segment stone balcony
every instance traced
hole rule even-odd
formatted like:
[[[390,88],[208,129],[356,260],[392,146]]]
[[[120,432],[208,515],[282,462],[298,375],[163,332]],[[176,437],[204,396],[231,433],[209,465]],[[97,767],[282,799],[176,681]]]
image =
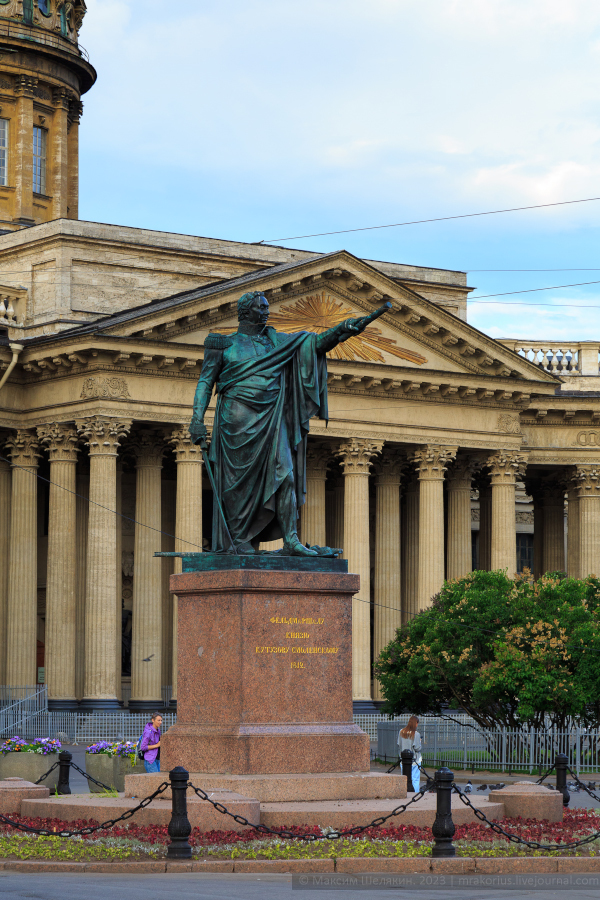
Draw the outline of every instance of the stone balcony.
[[[563,341],[559,340],[535,341],[508,339],[500,339],[500,343],[530,361],[535,363],[543,370],[559,377],[563,382],[562,390],[600,391],[600,341]]]

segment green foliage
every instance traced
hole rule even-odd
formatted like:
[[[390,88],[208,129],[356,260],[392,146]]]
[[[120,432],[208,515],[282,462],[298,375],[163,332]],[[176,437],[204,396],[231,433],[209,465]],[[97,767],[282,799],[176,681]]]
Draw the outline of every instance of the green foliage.
[[[568,579],[561,573],[551,573],[534,582],[522,575],[511,581],[504,572],[475,571],[461,580],[446,582],[431,606],[399,629],[395,638],[382,652],[374,668],[386,701],[384,713],[442,713],[443,704],[464,709],[483,727],[517,728],[525,724],[543,728],[546,715],[556,728],[566,728],[574,717],[587,726],[600,727],[600,580],[592,575],[584,580]]]

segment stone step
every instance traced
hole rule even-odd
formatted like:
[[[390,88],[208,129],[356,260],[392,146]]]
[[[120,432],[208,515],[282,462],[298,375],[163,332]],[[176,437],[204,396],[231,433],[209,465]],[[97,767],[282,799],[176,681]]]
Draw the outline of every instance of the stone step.
[[[258,799],[261,803],[282,802],[341,800],[364,800],[388,798],[401,799],[406,797],[406,777],[400,774],[365,772],[361,773],[245,775],[193,773],[188,777],[194,785],[207,791],[227,790]],[[152,793],[169,776],[165,773],[125,775],[125,796],[142,798]],[[163,796],[170,798],[170,788]]]

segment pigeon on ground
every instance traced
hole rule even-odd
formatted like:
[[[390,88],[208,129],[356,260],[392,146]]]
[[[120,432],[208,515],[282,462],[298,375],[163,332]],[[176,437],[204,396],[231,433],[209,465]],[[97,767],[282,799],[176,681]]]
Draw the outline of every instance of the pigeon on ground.
[[[482,791],[487,790],[488,786],[487,784],[482,784],[477,787],[477,791]]]
[[[473,787],[471,781],[469,780],[466,785],[463,792],[466,793],[471,793],[473,789]]]
[[[593,790],[597,789],[596,788],[596,782],[589,781],[587,787],[588,785],[588,789]]]

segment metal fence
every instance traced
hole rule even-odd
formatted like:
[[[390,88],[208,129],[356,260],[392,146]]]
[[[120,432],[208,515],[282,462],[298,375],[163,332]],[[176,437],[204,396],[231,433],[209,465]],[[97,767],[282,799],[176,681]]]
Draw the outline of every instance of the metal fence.
[[[97,742],[101,740],[110,741],[124,740],[137,741],[149,719],[148,714],[138,713],[107,713],[49,712],[45,710],[39,711],[16,722],[12,719],[8,724],[4,717],[5,709],[0,714],[0,739],[10,738],[16,735],[27,740],[46,737],[57,738],[63,742],[76,744]],[[163,714],[161,731],[163,735],[176,721],[176,714]]]
[[[22,701],[30,701],[33,697],[38,709],[44,708],[47,704],[47,689],[45,685],[22,686],[0,685],[0,709],[11,706]]]
[[[433,767],[446,765],[450,768],[468,770],[474,773],[478,770],[495,771],[505,773],[520,772],[533,775],[545,771],[552,763],[557,752],[567,754],[570,766],[578,773],[600,773],[600,731],[576,727],[567,731],[524,729],[520,730],[472,728],[467,725],[421,719],[419,725],[422,741],[423,765]],[[378,723],[377,757],[391,761],[398,758],[398,732],[407,719]]]
[[[369,735],[371,741],[378,741],[378,727],[380,723],[384,723],[396,726],[396,735],[400,727],[407,723],[409,716],[405,715],[398,717],[392,717],[382,714],[361,714],[355,713],[353,717],[355,723],[364,731]],[[418,727],[422,735],[430,724],[438,723],[442,726],[446,724],[448,720],[441,717],[433,717],[422,718]],[[475,724],[474,720],[469,715],[462,713],[454,715],[454,719],[462,725]]]

